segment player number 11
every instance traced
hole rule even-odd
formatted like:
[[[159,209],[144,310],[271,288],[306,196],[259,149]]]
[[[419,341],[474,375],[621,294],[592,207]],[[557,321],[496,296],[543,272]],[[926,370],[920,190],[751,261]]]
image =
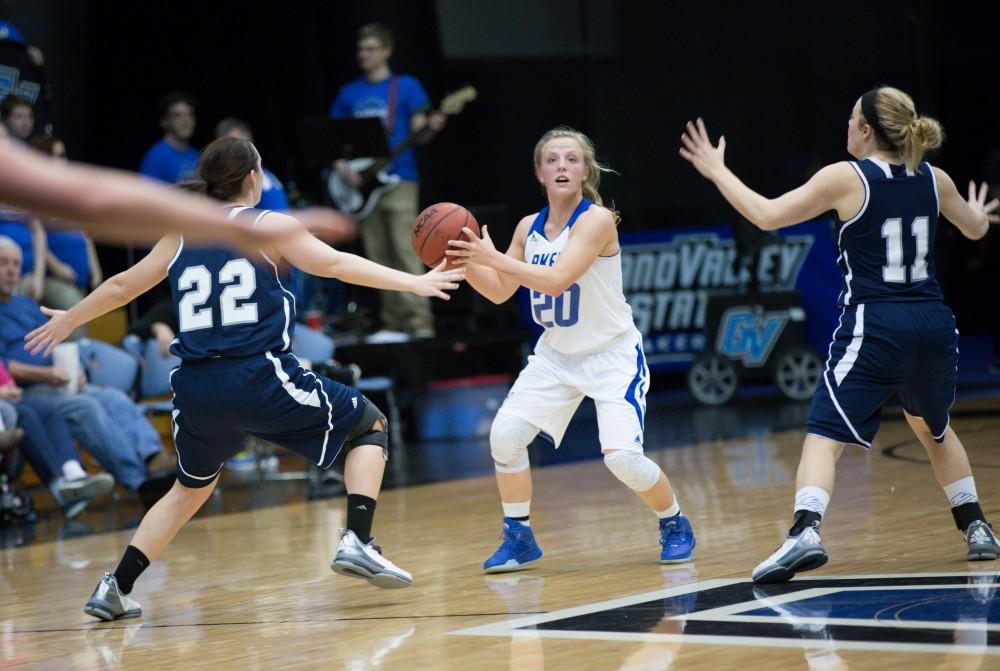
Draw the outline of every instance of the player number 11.
[[[883,268],[883,280],[890,283],[907,283],[907,268],[904,264],[903,233],[903,223],[901,218],[891,218],[885,220],[881,229],[881,235],[886,241],[886,264]],[[909,267],[910,275],[909,281],[914,282],[927,279],[928,275],[926,258],[928,253],[929,237],[929,219],[925,215],[914,219],[911,225],[911,234],[915,239],[915,256],[912,263]]]

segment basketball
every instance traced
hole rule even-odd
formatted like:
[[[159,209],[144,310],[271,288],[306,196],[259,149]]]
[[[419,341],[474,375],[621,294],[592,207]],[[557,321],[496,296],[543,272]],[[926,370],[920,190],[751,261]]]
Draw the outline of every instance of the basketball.
[[[411,239],[412,247],[420,259],[429,267],[434,268],[445,258],[445,253],[449,248],[448,241],[455,239],[466,239],[462,234],[462,229],[466,226],[479,236],[480,231],[478,223],[469,211],[462,206],[452,203],[438,203],[428,207],[418,215],[414,223]]]

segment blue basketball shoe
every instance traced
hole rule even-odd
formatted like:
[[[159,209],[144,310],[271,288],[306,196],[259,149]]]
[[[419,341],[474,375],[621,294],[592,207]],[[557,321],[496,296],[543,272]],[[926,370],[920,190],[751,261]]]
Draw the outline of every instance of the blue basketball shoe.
[[[696,542],[690,522],[683,514],[679,514],[659,520],[661,551],[660,563],[665,564],[689,562],[693,560],[694,550]]]
[[[483,568],[486,573],[498,573],[516,571],[523,569],[541,559],[543,554],[536,542],[531,527],[509,517],[504,517],[503,524],[503,540],[500,546],[483,564]]]

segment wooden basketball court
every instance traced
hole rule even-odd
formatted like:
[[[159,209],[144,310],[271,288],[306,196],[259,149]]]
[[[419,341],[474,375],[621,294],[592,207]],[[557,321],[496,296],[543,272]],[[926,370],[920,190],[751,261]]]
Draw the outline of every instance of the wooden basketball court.
[[[546,558],[530,571],[485,577],[479,565],[498,543],[500,512],[492,476],[392,489],[381,496],[374,532],[388,557],[414,574],[413,588],[385,591],[333,574],[329,568],[344,521],[342,498],[196,518],[143,576],[133,594],[145,610],[143,618],[101,624],[81,611],[100,574],[114,567],[132,532],[119,531],[1,551],[0,669],[442,669],[849,669],[1000,668],[1000,563],[966,563],[964,545],[920,447],[897,418],[898,410],[887,410],[876,451],[847,450],[841,463],[837,490],[823,528],[830,564],[777,590],[756,594],[747,583],[752,567],[776,548],[788,524],[802,429],[649,451],[675,482],[683,510],[693,519],[698,541],[696,562],[677,566],[660,566],[655,518],[596,460],[536,469],[532,521]],[[1000,520],[998,396],[958,403],[952,422],[971,454],[985,511]]]

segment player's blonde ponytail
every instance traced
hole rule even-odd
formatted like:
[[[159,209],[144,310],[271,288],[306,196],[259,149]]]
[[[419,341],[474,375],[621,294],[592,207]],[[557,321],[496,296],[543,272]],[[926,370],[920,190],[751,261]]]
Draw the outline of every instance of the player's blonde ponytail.
[[[893,87],[884,86],[878,88],[874,97],[874,106],[878,122],[886,138],[900,154],[910,169],[915,171],[926,152],[940,147],[945,136],[941,124],[935,119],[917,114],[913,100],[907,93]]]

